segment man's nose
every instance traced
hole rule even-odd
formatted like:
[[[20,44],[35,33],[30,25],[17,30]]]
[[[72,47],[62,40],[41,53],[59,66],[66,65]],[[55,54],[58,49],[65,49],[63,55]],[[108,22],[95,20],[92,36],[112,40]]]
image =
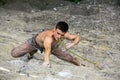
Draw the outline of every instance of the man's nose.
[[[61,35],[59,35],[59,38],[61,38]]]

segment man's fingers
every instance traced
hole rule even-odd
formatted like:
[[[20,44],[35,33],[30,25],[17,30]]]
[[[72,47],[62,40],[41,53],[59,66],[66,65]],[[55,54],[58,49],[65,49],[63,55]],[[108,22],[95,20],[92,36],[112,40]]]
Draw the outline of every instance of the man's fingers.
[[[50,64],[46,64],[45,61],[42,65],[46,67],[50,67],[49,68],[52,66]]]

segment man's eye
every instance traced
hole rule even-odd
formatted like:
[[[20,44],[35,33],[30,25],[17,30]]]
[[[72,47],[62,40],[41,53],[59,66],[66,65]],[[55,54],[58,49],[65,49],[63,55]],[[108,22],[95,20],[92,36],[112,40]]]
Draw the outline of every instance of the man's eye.
[[[64,36],[64,35],[57,32],[58,35]]]
[[[57,32],[58,35],[62,35],[61,34]]]
[[[60,35],[63,36],[65,35]]]
[[[59,34],[58,31],[57,34]]]

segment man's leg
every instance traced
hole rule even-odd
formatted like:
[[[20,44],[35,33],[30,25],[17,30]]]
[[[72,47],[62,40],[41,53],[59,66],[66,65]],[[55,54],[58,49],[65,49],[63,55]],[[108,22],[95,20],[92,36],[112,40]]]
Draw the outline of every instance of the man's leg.
[[[52,54],[59,58],[63,60],[71,63],[75,65],[80,66],[80,63],[78,59],[77,61],[77,59],[72,57],[71,55],[64,51],[62,51],[62,49],[58,47],[58,48],[54,50]]]
[[[34,54],[38,51],[36,50],[32,50],[34,51],[29,52],[28,57],[28,59],[32,59]]]
[[[11,51],[11,55],[16,58],[19,57],[23,56],[27,53],[30,53],[34,51],[35,50],[26,40],[26,42],[15,48]]]

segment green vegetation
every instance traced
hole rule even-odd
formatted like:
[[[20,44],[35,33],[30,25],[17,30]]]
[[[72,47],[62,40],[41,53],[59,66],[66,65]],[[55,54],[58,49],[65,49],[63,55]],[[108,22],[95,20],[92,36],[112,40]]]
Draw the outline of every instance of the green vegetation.
[[[3,5],[9,2],[12,2],[14,0],[0,0],[0,5]],[[69,1],[76,3],[80,2],[82,0],[66,0]],[[23,0],[26,1],[30,1],[28,0]]]
[[[3,5],[9,2],[12,2],[13,0],[0,0],[0,5]],[[120,0],[115,0],[115,1],[112,1],[112,0],[106,0],[104,2],[106,2],[106,3],[116,2],[117,5],[120,5]],[[67,1],[70,1],[75,3],[77,3],[83,0],[67,0]],[[28,1],[29,2],[30,0],[22,0],[22,1]],[[15,1],[15,0],[14,1]]]
[[[77,3],[81,1],[82,0],[67,0],[70,1]]]
[[[7,1],[8,0],[0,0],[0,5],[4,5]]]

